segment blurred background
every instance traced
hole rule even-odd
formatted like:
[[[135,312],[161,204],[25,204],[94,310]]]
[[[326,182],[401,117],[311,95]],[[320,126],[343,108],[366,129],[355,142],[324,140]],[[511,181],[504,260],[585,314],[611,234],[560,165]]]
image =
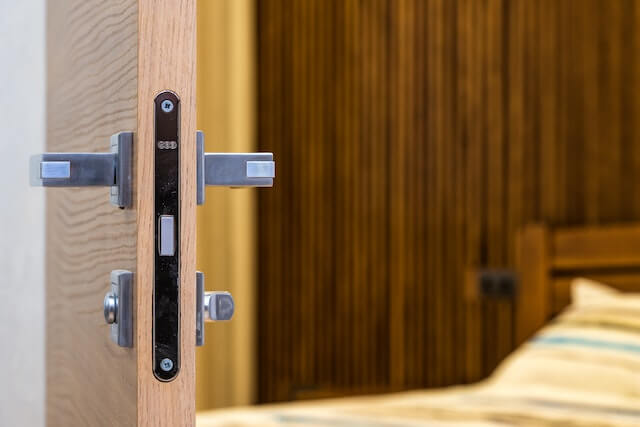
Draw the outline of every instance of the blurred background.
[[[199,49],[199,125],[233,137],[208,138],[209,149],[221,149],[220,142],[253,138],[259,150],[274,151],[278,165],[276,185],[271,191],[257,191],[255,234],[231,228],[249,205],[247,193],[227,195],[238,203],[204,206],[202,216],[225,215],[228,223],[203,219],[199,224],[202,266],[222,282],[244,287],[237,303],[242,321],[208,329],[224,347],[198,349],[200,360],[216,360],[200,370],[206,390],[221,390],[199,400],[199,407],[384,392],[472,382],[486,376],[514,347],[513,302],[503,298],[477,300],[465,297],[478,268],[514,268],[515,233],[528,222],[542,222],[557,226],[607,223],[640,219],[640,114],[639,3],[634,1],[574,0],[509,1],[505,0],[366,0],[262,0],[258,2],[200,2]],[[221,242],[238,246],[237,236],[246,236],[246,253],[236,246],[233,259],[210,257],[211,250],[227,251]],[[253,76],[242,67],[252,63]]]
[[[197,406],[199,410],[236,405],[377,393],[469,383],[485,378],[517,345],[513,321],[517,309],[510,298],[472,298],[480,269],[514,269],[516,233],[526,224],[539,221],[553,226],[584,225],[640,220],[640,30],[640,3],[632,0],[198,0],[198,127],[207,133],[207,151],[273,151],[277,164],[275,187],[268,191],[207,189],[207,205],[198,208],[198,268],[206,273],[208,289],[229,289],[235,296],[237,311],[233,321],[206,329],[208,346],[198,349]],[[8,161],[0,170],[6,206],[25,206],[24,210],[0,211],[4,232],[0,244],[0,265],[7,273],[0,290],[6,309],[0,313],[0,337],[13,352],[0,355],[7,385],[0,390],[0,419],[23,421],[29,407],[27,425],[42,424],[44,385],[43,280],[44,192],[7,184],[27,177],[27,162]],[[0,147],[4,159],[20,158],[44,150],[45,60],[45,1],[0,2],[0,125],[7,139]],[[34,217],[22,222],[15,215]]]

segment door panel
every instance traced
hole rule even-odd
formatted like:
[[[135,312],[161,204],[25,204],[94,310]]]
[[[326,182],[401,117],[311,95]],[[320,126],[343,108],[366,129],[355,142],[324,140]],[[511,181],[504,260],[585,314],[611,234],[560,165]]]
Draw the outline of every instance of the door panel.
[[[59,188],[47,190],[46,308],[47,330],[46,359],[46,419],[49,426],[98,425],[109,423],[113,425],[133,425],[136,421],[137,382],[136,373],[136,349],[123,349],[111,342],[103,317],[101,301],[109,286],[109,271],[116,269],[136,270],[136,209],[120,210],[109,204],[108,188]],[[47,5],[47,151],[79,151],[108,152],[110,135],[121,130],[135,130],[137,126],[137,0],[107,2],[100,0],[51,0]]]
[[[104,188],[58,188],[47,191],[46,314],[47,424],[52,426],[93,425],[193,425],[195,417],[195,15],[195,0],[123,0],[118,2],[97,0],[49,0],[47,10],[47,151],[109,152],[109,136],[119,131],[134,131],[134,201],[132,209],[120,210],[109,204],[109,190]],[[153,170],[153,98],[163,90],[173,90],[181,98],[180,197],[181,202],[180,267],[181,367],[179,376],[170,383],[160,383],[152,373],[152,310],[154,249]],[[120,348],[110,340],[108,328],[103,319],[102,300],[110,286],[109,275],[114,268],[134,271],[135,331],[134,348]]]

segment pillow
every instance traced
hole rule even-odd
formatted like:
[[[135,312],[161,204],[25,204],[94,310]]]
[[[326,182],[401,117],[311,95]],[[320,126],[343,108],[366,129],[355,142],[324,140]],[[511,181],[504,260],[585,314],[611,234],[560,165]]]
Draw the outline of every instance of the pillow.
[[[571,283],[571,299],[573,307],[582,307],[595,304],[599,304],[605,300],[612,301],[619,296],[620,292],[617,290],[605,284],[586,278],[576,278]]]
[[[625,309],[635,309],[640,310],[640,294],[636,293],[625,293],[600,282],[584,278],[577,278],[572,281],[571,286],[571,297],[572,301],[571,308],[575,309],[605,307]]]
[[[624,293],[592,280],[580,278],[572,282],[572,304],[503,362],[490,379],[490,383],[511,393],[517,393],[523,389],[527,395],[535,394],[540,398],[553,395],[576,404],[587,403],[628,408],[640,405],[640,294]]]

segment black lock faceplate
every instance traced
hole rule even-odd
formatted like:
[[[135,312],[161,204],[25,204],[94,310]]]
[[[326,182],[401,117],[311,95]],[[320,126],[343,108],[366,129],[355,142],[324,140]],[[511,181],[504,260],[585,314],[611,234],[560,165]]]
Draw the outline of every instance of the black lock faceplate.
[[[177,375],[180,368],[180,275],[180,209],[179,202],[180,176],[179,172],[180,156],[180,101],[177,95],[170,91],[165,91],[156,96],[154,103],[155,119],[154,154],[155,184],[154,182],[155,206],[154,218],[155,230],[155,241],[154,250],[155,254],[153,308],[153,369],[155,377],[161,381],[172,381]],[[161,231],[160,216],[164,218],[173,217],[172,237],[166,235],[161,237]],[[161,254],[161,244],[173,238],[173,250],[171,255]]]

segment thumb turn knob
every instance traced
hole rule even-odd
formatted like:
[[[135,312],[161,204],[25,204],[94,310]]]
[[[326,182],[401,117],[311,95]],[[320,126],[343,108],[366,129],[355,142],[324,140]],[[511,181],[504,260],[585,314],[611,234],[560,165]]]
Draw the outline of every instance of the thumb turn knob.
[[[228,321],[233,317],[235,305],[232,295],[228,292],[221,291],[207,292],[204,291],[204,273],[197,271],[196,277],[196,345],[200,346],[204,345],[204,326],[205,322],[223,321]]]
[[[103,304],[104,308],[104,316],[106,323],[110,325],[115,323],[117,318],[117,298],[114,292],[110,290],[105,296]]]
[[[204,299],[204,312],[206,321],[228,321],[233,317],[234,311],[234,301],[232,295],[227,292],[221,292],[218,291],[214,292],[205,292]]]

